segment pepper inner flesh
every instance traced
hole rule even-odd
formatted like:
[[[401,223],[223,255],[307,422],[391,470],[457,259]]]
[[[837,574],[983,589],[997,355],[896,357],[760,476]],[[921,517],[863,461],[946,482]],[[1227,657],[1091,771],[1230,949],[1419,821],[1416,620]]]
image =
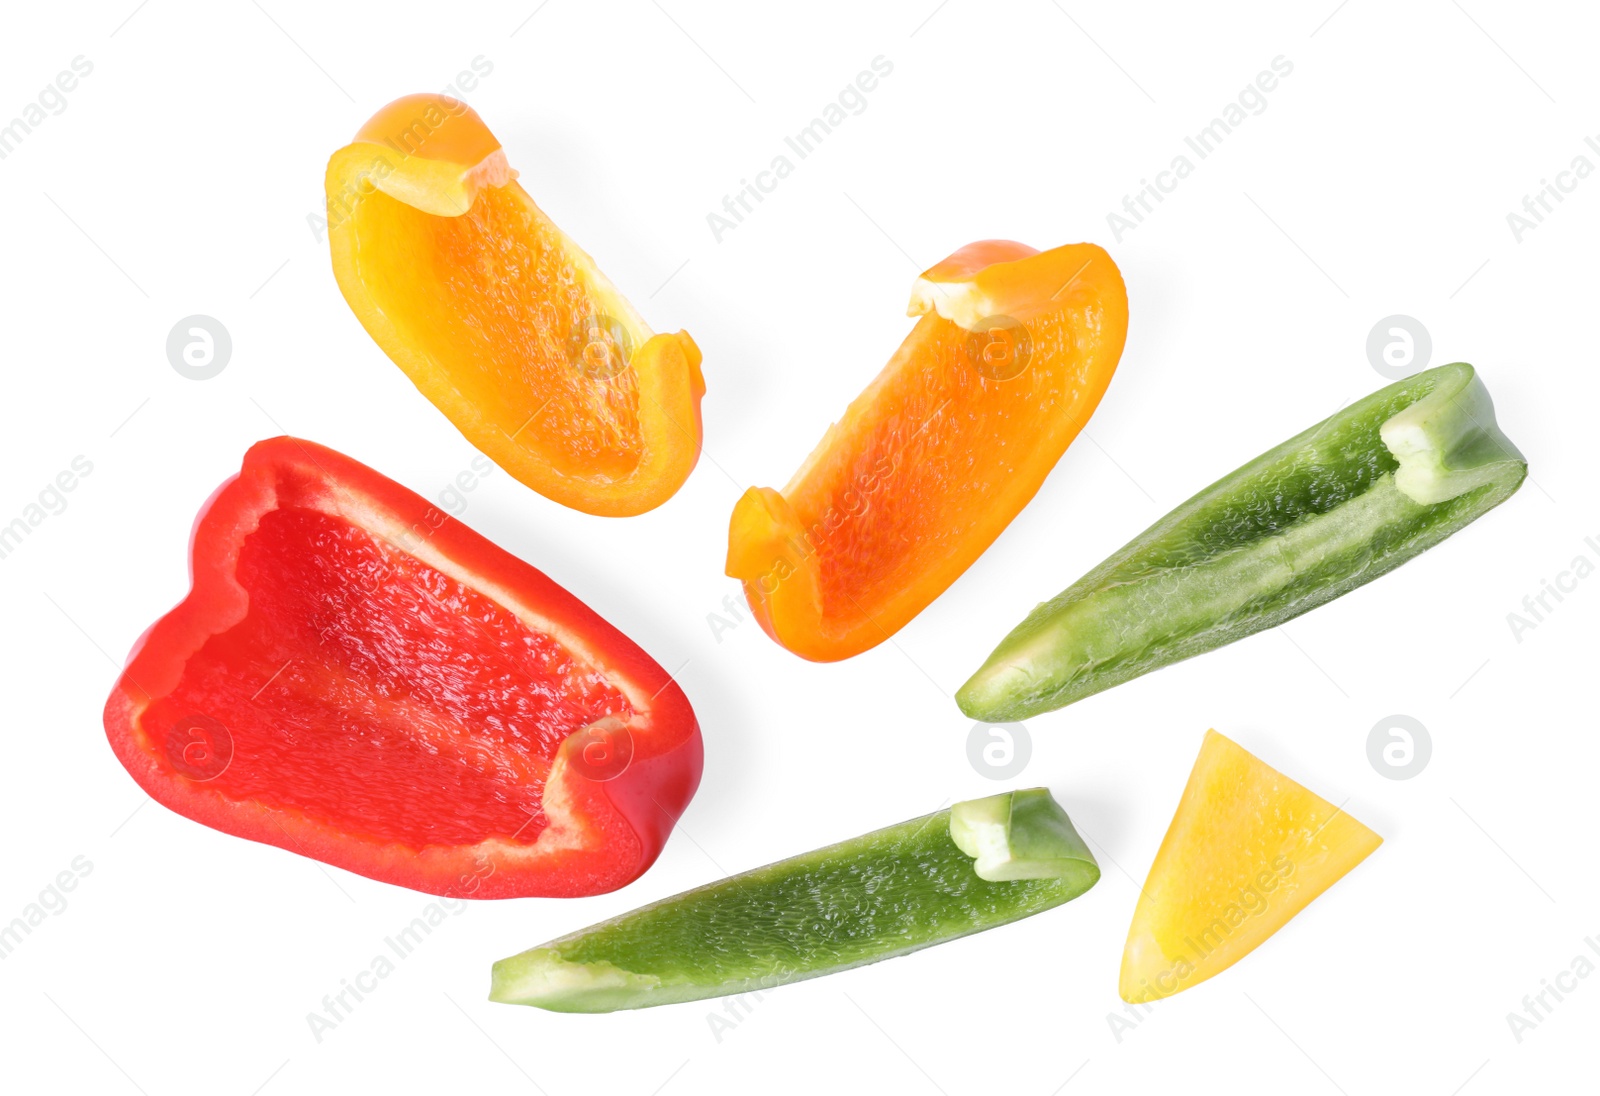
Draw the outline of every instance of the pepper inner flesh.
[[[152,704],[140,721],[159,749],[188,717],[217,715],[231,738],[232,760],[209,784],[223,796],[297,810],[340,831],[412,847],[474,844],[494,835],[530,845],[547,825],[541,802],[551,763],[563,739],[603,716],[632,714],[628,700],[601,675],[582,665],[553,637],[531,630],[504,606],[367,533],[344,518],[300,505],[267,511],[240,548],[236,578],[249,596],[248,614],[229,630],[213,636],[191,657],[175,690]]]
[[[1000,885],[985,882],[973,871],[973,860],[951,841],[946,816],[883,844],[882,855],[831,861],[820,858],[805,872],[753,877],[741,888],[688,896],[639,913],[629,925],[592,930],[559,950],[567,962],[608,962],[634,973],[698,983],[715,983],[747,977],[753,955],[778,970],[847,967],[882,956],[884,939],[910,939],[979,927],[1008,905],[1050,905],[1061,889],[1055,881],[1035,880]],[[739,943],[737,948],[706,946],[716,940]]]
[[[1017,466],[1032,459],[1033,440],[1054,419],[1087,415],[1088,373],[1094,362],[1074,349],[1093,336],[1072,327],[1081,318],[1061,308],[1027,317],[1032,361],[1051,363],[1003,380],[984,375],[976,358],[983,345],[972,333],[932,313],[920,319],[876,383],[852,407],[854,445],[832,447],[821,465],[808,465],[784,491],[815,553],[824,621],[845,625],[860,622],[892,595],[916,582],[930,567],[952,555],[995,505],[995,493],[1017,476]],[[984,462],[974,462],[973,453],[985,454]]]
[[[495,963],[490,999],[567,1012],[607,1012],[766,989],[905,954],[1036,914],[1080,896],[1098,882],[1099,867],[1063,809],[1040,787],[973,801],[702,886]],[[975,856],[998,871],[987,875]]]
[[[1380,390],[1250,462],[1183,503],[1054,599],[1035,608],[956,694],[963,713],[992,722],[1028,718],[1291,619],[1399,566],[1457,531],[1516,491],[1526,473],[1526,463],[1497,427],[1488,393],[1470,365],[1458,363],[1433,369]]]
[[[460,217],[432,216],[375,189],[362,195],[354,209],[358,240],[382,242],[374,257],[357,252],[358,276],[407,343],[423,350],[449,377],[453,386],[498,428],[569,476],[624,479],[637,468],[643,452],[636,375],[624,365],[650,335],[627,316],[605,316],[568,254],[561,233],[515,184],[482,189],[469,211]]]

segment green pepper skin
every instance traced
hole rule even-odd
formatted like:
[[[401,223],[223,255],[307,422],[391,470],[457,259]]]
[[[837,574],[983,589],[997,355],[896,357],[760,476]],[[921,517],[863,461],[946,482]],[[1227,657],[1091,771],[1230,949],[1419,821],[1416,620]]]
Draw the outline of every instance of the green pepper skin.
[[[1526,461],[1497,427],[1487,391],[1469,364],[1457,363],[1428,370],[1379,390],[1225,476],[1169,513],[1054,599],[1036,607],[957,693],[958,706],[970,717],[992,722],[1016,721],[1061,707],[1162,667],[1284,623],[1394,569],[1467,525],[1514,493],[1527,475]]]
[[[966,803],[685,892],[495,963],[490,999],[564,1012],[605,1012],[757,991],[886,959],[1018,920],[1069,901],[1088,890],[1099,878],[1099,867],[1064,813],[1045,789],[1030,789]],[[974,867],[979,845],[1008,874],[1034,876],[989,882]],[[952,836],[952,815],[962,839],[974,852],[963,851]]]

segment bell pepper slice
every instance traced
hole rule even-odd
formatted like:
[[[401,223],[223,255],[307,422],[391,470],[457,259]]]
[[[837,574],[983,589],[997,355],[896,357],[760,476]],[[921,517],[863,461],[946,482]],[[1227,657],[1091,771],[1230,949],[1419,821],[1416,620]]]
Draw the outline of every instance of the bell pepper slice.
[[[1488,392],[1471,365],[1457,363],[1428,370],[1379,390],[1248,463],[1183,503],[1052,600],[1039,605],[1008,635],[956,695],[963,713],[990,722],[1015,721],[1052,710],[1165,666],[1283,623],[1392,570],[1470,524],[1516,492],[1528,472],[1523,456],[1498,428]]]
[[[1036,787],[976,800],[709,884],[611,919],[494,964],[490,999],[562,1012],[608,1012],[759,991],[905,954],[1031,916],[1079,897],[1099,881],[1099,867],[1067,815],[1046,789]]]
[[[383,107],[328,164],[325,181],[333,272],[349,306],[377,344],[472,443],[521,482],[557,502],[588,513],[615,516],[638,514],[659,506],[683,484],[698,459],[701,440],[700,400],[705,390],[698,347],[686,332],[656,334],[589,257],[543,213],[519,184],[498,140],[466,103],[440,95],[410,95]]]
[[[1104,250],[1092,244],[1069,245],[1042,252],[1010,241],[984,241],[966,246],[925,272],[915,283],[908,313],[921,317],[884,370],[851,405],[783,490],[751,488],[739,500],[731,517],[726,573],[741,580],[754,616],[776,642],[808,660],[829,661],[851,657],[891,637],[957,579],[1026,505],[1099,403],[1121,356],[1127,328],[1127,296],[1120,272]]]
[[[575,896],[605,892],[632,881],[652,863],[700,781],[702,751],[698,724],[683,692],[647,654],[562,587],[403,487],[344,455],[311,442],[282,437],[257,443],[198,515],[191,543],[191,591],[138,641],[105,707],[105,729],[118,759],[150,797],[182,815],[222,831],[296,852],[381,881],[450,897]]]
[[[1122,960],[1119,993],[1129,1003],[1144,1003],[1172,996],[1220,973],[1251,952],[1380,846],[1384,839],[1347,813],[1271,767],[1213,729],[1207,733],[1177,809],[1139,896]]]

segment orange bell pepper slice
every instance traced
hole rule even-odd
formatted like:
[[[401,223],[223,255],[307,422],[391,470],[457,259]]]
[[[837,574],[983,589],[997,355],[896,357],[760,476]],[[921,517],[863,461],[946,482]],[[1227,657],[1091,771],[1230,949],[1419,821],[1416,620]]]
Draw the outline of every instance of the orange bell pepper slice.
[[[862,653],[893,635],[959,577],[1029,501],[1095,409],[1112,377],[1124,346],[1128,317],[1125,285],[1110,255],[1094,244],[1067,245],[1043,252],[1010,241],[982,241],[962,248],[918,277],[907,314],[921,317],[884,370],[835,423],[783,491],[753,487],[739,499],[731,519],[726,573],[741,580],[754,615],[768,634],[788,650],[813,661],[833,661]]]
[[[701,441],[700,400],[704,393],[700,352],[688,333],[656,334],[589,257],[546,216],[517,182],[499,142],[467,104],[438,94],[402,97],[376,113],[329,162],[325,180],[333,270],[347,302],[373,339],[470,442],[523,483],[559,503],[596,515],[640,514],[661,504],[682,485],[698,459]]]

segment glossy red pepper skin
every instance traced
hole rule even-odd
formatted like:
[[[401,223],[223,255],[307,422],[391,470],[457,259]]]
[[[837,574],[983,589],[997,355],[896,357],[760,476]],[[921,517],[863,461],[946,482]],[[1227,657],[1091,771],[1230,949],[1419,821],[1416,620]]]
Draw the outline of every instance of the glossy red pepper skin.
[[[139,639],[105,706],[105,731],[120,761],[149,796],[180,814],[221,831],[293,851],[375,879],[446,897],[588,896],[624,886],[650,867],[699,784],[703,746],[694,713],[678,684],[638,646],[555,582],[398,484],[346,456],[313,443],[281,436],[250,448],[239,474],[219,487],[196,519],[191,542],[191,591]],[[326,554],[306,553],[305,572],[326,586],[329,617],[344,647],[294,649],[278,683],[268,662],[230,665],[217,654],[272,640],[278,658],[299,620],[260,639],[249,581],[263,606],[279,597],[273,570],[252,564],[247,581],[240,561],[263,558],[254,534],[289,521],[333,529],[379,564],[358,575],[329,572]],[[454,691],[439,701],[425,689],[395,697],[392,682],[406,673],[407,642],[464,680],[490,665],[497,688],[519,705],[511,720],[462,718],[493,702]],[[466,605],[518,642],[491,644],[488,624],[478,649],[449,648],[412,613],[381,614],[431,592],[444,597],[439,620],[469,632],[479,627]],[[451,765],[488,820],[481,835],[451,809],[458,788],[406,784],[405,758],[421,766]],[[329,676],[346,651],[385,642],[391,674]],[[509,661],[534,648],[565,677],[529,678]],[[544,825],[517,829],[490,814],[513,798]],[[515,714],[545,712],[588,720],[584,727],[516,725]],[[176,721],[173,704],[191,704],[202,679],[219,700]],[[280,696],[297,721],[289,734],[259,708]],[[410,706],[381,726],[352,724],[380,704]],[[568,679],[582,683],[590,710],[550,690]],[[395,834],[435,826],[452,840],[405,840]],[[340,759],[327,789],[316,788],[323,756]],[[347,802],[378,803],[367,820],[353,823]],[[295,788],[274,788],[269,756]],[[395,744],[398,754],[367,745],[383,741]],[[395,574],[415,580],[401,589]]]

